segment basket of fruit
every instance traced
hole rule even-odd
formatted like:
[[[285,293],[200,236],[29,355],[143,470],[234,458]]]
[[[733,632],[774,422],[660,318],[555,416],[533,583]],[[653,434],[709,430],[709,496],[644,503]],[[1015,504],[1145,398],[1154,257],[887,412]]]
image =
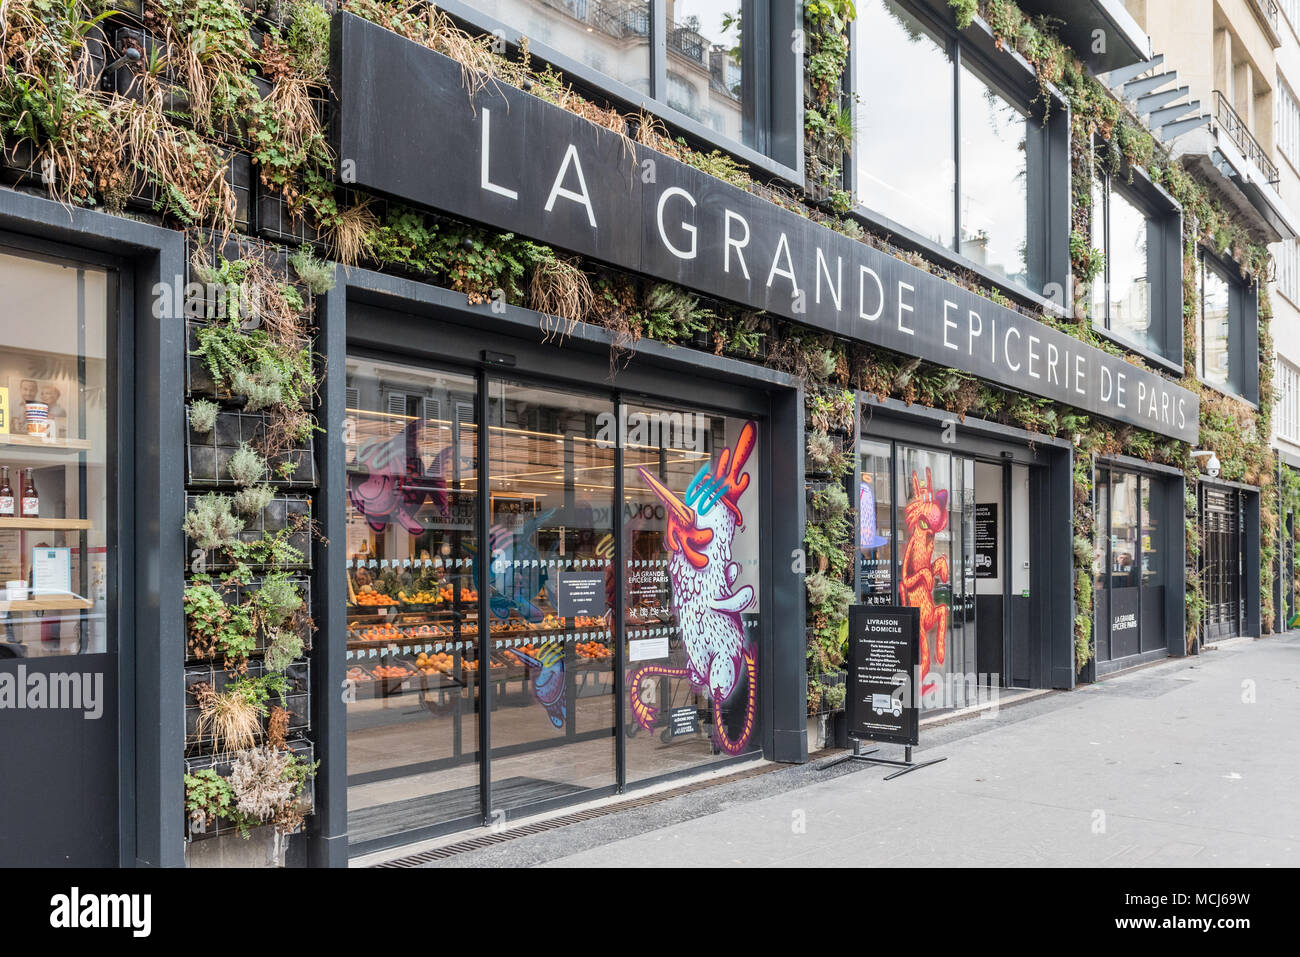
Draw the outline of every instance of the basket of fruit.
[[[403,589],[397,592],[397,598],[403,606],[415,610],[428,610],[442,604],[443,600],[440,592],[432,589],[414,589],[409,592]]]
[[[602,643],[597,641],[591,641],[589,642],[581,642],[575,645],[575,649],[578,656],[583,659],[594,660],[598,660],[611,658],[613,653],[609,647]]]
[[[366,585],[356,591],[354,603],[356,607],[375,608],[396,606],[400,602],[395,598],[379,591],[372,585]]]

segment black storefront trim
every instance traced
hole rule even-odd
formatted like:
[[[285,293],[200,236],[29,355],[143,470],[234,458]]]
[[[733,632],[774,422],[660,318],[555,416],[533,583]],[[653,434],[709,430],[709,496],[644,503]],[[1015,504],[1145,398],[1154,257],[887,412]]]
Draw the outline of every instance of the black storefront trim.
[[[1096,522],[1100,523],[1102,518],[1097,513],[1095,474],[1100,469],[1140,474],[1166,485],[1165,510],[1158,518],[1158,527],[1161,531],[1161,553],[1167,556],[1163,610],[1164,647],[1100,662],[1094,655],[1084,670],[1083,679],[1091,681],[1128,668],[1166,657],[1183,657],[1188,653],[1186,645],[1186,522],[1185,518],[1186,474],[1177,467],[1124,455],[1094,456],[1093,466],[1094,488],[1092,507]],[[1096,648],[1098,621],[1098,590],[1094,584],[1093,642]]]
[[[124,441],[110,507],[117,512],[119,557],[117,607],[118,706],[119,862],[124,866],[182,866],[184,845],[183,816],[184,688],[179,680],[184,664],[183,571],[184,462],[184,409],[175,399],[176,383],[183,381],[185,346],[183,317],[174,308],[186,274],[186,246],[182,233],[99,212],[67,207],[45,198],[0,188],[0,231],[42,242],[117,260],[122,266],[117,337],[118,416],[111,426]],[[67,820],[23,821],[23,827],[67,829]]]
[[[765,547],[760,568],[760,591],[766,602],[759,637],[761,659],[770,663],[759,675],[764,712],[762,755],[782,763],[806,761],[806,673],[803,589],[775,587],[776,568],[788,568],[791,554],[802,545],[805,515],[802,440],[777,438],[803,435],[804,404],[802,384],[794,377],[761,366],[650,341],[639,343],[634,356],[607,380],[610,333],[598,327],[580,323],[560,345],[541,342],[543,315],[514,305],[497,315],[489,305],[469,306],[463,293],[363,269],[336,267],[337,286],[320,299],[318,344],[325,368],[319,419],[327,431],[316,447],[322,479],[317,505],[325,541],[315,547],[322,582],[313,590],[314,614],[325,638],[313,668],[313,718],[321,767],[316,784],[316,812],[308,827],[308,857],[319,866],[345,866],[350,855],[403,844],[484,824],[483,814],[360,845],[348,847],[346,705],[341,694],[346,666],[335,636],[345,634],[347,584],[342,556],[329,557],[345,543],[345,484],[333,478],[345,474],[342,434],[329,423],[341,421],[346,404],[345,385],[349,311],[364,311],[373,346],[404,340],[411,356],[431,355],[430,343],[396,339],[399,317],[423,317],[439,324],[436,350],[449,362],[477,367],[481,374],[496,367],[481,358],[485,349],[518,355],[520,369],[537,368],[559,384],[602,388],[628,400],[643,396],[663,401],[664,373],[691,377],[693,403],[760,414],[768,420],[769,441],[761,444],[763,476],[769,490],[760,507]],[[547,810],[549,804],[512,810],[512,817]],[[671,779],[671,775],[628,784],[629,790]],[[738,388],[742,395],[767,396],[760,405],[746,397],[737,409]],[[598,788],[580,796],[585,801],[608,795]]]
[[[1039,480],[1031,479],[1026,520],[1033,539],[1041,541],[1073,541],[1073,444],[1065,440],[970,416],[960,421],[953,413],[889,399],[882,402],[869,393],[858,392],[857,433],[854,437],[854,485],[851,496],[855,516],[858,499],[858,439],[877,437],[994,462],[1032,466]],[[1030,568],[1030,603],[1027,620],[1041,623],[1039,640],[1028,643],[1028,675],[1031,687],[1073,689],[1076,677],[1073,654],[1074,576],[1071,549],[1043,548],[1033,551]],[[940,435],[948,428],[954,429],[954,441],[944,442]],[[1011,549],[1004,550],[1005,573],[1009,578]],[[1008,476],[1004,478],[1003,501],[1009,501]],[[1010,524],[1008,507],[1008,544]]]

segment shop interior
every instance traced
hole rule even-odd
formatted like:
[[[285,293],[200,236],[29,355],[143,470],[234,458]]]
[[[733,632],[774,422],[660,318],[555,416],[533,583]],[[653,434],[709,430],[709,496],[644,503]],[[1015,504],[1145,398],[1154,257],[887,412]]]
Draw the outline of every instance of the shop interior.
[[[744,719],[757,691],[756,673],[732,675],[715,698],[708,657],[683,627],[692,550],[753,597],[732,618],[757,648],[759,522],[757,457],[751,458],[746,487],[690,497],[703,473],[705,486],[745,433],[746,420],[688,408],[617,404],[612,396],[353,356],[347,362],[344,438],[348,478],[347,531],[348,824],[350,844],[361,852],[401,835],[611,789],[620,782],[619,739],[625,754],[621,783],[644,781],[729,758],[722,743],[757,749],[759,737]],[[480,474],[480,389],[487,389],[487,469]],[[484,809],[481,781],[485,753],[489,762],[490,807]],[[482,495],[487,491],[487,533],[483,533]]]

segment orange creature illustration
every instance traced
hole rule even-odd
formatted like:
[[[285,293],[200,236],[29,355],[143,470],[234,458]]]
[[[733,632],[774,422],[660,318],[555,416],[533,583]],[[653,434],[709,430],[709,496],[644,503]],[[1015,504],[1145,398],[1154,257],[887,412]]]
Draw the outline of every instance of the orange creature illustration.
[[[920,667],[922,681],[930,669],[930,632],[936,632],[936,661],[941,666],[945,658],[945,639],[949,606],[934,603],[933,593],[936,581],[945,583],[949,582],[949,567],[947,555],[933,559],[935,535],[947,527],[948,515],[948,490],[934,490],[931,468],[926,467],[926,482],[921,485],[916,472],[912,471],[912,497],[905,507],[904,516],[908,539],[902,560],[900,589],[903,605],[920,609],[921,656]]]

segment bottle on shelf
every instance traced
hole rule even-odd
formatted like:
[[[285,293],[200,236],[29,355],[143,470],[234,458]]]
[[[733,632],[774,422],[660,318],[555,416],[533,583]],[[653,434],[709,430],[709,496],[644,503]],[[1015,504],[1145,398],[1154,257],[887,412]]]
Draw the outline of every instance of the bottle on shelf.
[[[16,511],[14,491],[10,484],[8,466],[0,466],[0,518],[11,518],[16,517]]]
[[[39,498],[34,481],[34,469],[29,467],[25,470],[26,476],[22,491],[21,505],[22,517],[33,518],[39,517]]]

